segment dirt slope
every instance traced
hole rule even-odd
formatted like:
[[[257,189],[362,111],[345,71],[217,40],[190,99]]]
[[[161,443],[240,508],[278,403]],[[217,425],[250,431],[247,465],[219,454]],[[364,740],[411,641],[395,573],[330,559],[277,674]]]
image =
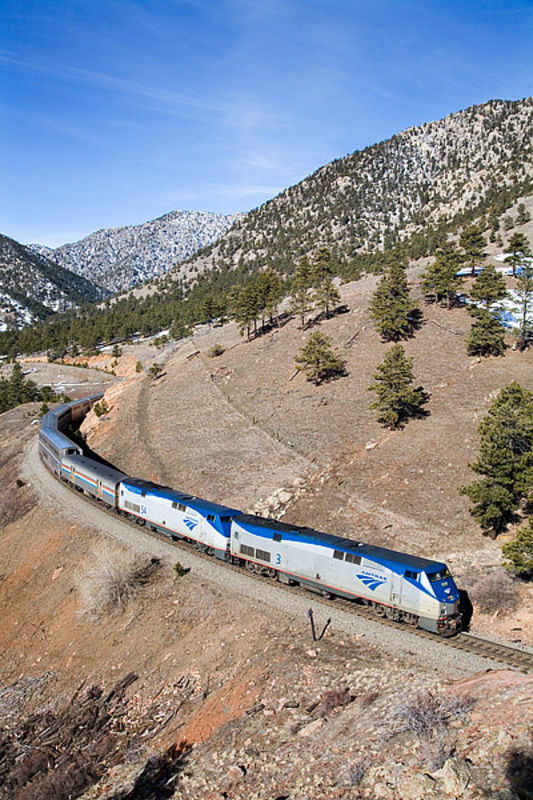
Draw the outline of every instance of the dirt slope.
[[[428,418],[409,422],[404,430],[391,432],[380,427],[368,405],[372,399],[367,388],[387,349],[373,329],[365,309],[376,285],[373,276],[341,287],[342,299],[350,311],[320,323],[320,329],[330,337],[347,363],[348,376],[316,387],[294,370],[294,357],[307,337],[294,320],[250,342],[243,341],[234,325],[199,331],[195,338],[143,359],[146,368],[154,359],[165,366],[164,376],[155,382],[143,375],[110,394],[111,412],[104,421],[88,420],[89,444],[125,470],[237,507],[283,517],[286,521],[313,526],[358,539],[447,561],[464,588],[468,588],[501,565],[501,544],[482,537],[468,510],[469,500],[458,494],[458,487],[475,478],[468,465],[475,459],[478,447],[478,424],[498,391],[514,380],[533,390],[533,350],[522,354],[509,348],[503,358],[474,359],[466,355],[464,340],[471,321],[465,309],[446,310],[419,302],[425,320],[414,338],[404,343],[407,354],[413,358],[415,375],[430,397]],[[510,626],[493,619],[488,625],[515,637],[510,628],[523,628],[517,635],[532,639],[532,619],[520,611]],[[531,589],[520,587],[522,608],[531,607]],[[422,266],[410,271],[415,298]],[[221,357],[209,357],[215,342],[226,348]]]
[[[170,565],[163,565],[123,612],[88,618],[83,594],[94,549],[105,545],[101,533],[38,501],[31,486],[17,484],[22,449],[36,433],[25,408],[0,416],[0,454],[3,507],[0,534],[0,796],[11,800],[125,798],[304,798],[414,799],[528,797],[532,780],[533,748],[530,725],[533,714],[531,677],[497,670],[462,679],[414,667],[414,660],[386,655],[361,638],[331,630],[319,644],[312,644],[306,623],[270,613],[191,573],[178,580]],[[242,508],[264,510],[294,521],[431,556],[445,556],[464,587],[470,588],[480,573],[498,570],[501,546],[480,536],[456,487],[472,479],[468,466],[477,449],[477,425],[495,392],[515,378],[533,390],[532,353],[507,352],[505,358],[476,361],[465,356],[463,338],[470,322],[465,312],[424,307],[425,325],[406,346],[420,382],[430,394],[430,416],[392,434],[381,430],[368,408],[367,385],[386,348],[371,329],[365,310],[375,282],[371,278],[341,288],[350,311],[320,324],[347,360],[348,377],[315,388],[294,371],[293,357],[305,339],[294,322],[246,344],[233,326],[198,330],[194,339],[159,350],[147,343],[126,349],[115,370],[125,378],[107,391],[110,414],[86,420],[90,445],[123,469]],[[522,587],[519,608],[474,616],[475,625],[528,641],[531,636],[531,588]],[[164,366],[164,377],[151,382],[146,371],[155,360]],[[217,341],[227,348],[222,356],[210,358],[210,349]],[[139,359],[145,372],[134,371]]]

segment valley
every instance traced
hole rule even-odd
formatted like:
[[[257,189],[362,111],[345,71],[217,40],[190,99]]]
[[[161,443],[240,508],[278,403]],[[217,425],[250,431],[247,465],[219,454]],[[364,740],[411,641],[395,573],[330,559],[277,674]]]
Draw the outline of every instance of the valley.
[[[23,246],[4,236],[0,288],[4,313],[0,373],[7,396],[14,357],[26,378],[77,398],[103,391],[103,402],[89,413],[80,430],[90,448],[124,472],[253,513],[445,562],[472,605],[471,632],[533,652],[533,586],[530,580],[509,577],[501,552],[528,515],[527,502],[495,540],[483,534],[460,487],[472,482],[480,445],[479,427],[500,391],[514,381],[533,392],[533,348],[519,349],[515,332],[506,328],[502,355],[468,355],[466,341],[473,324],[467,301],[474,279],[468,275],[453,307],[431,302],[421,281],[439,246],[459,242],[465,226],[478,223],[484,241],[478,264],[501,267],[513,233],[533,242],[532,98],[519,101],[492,101],[412,129],[319,168],[308,178],[247,214],[228,216],[173,212],[141,226],[104,230],[58,250]],[[103,512],[51,477],[37,456],[40,403],[26,403],[0,414],[0,798],[8,800],[136,800],[174,797],[189,800],[432,800],[523,800],[531,795],[533,676],[410,634],[408,627],[388,628],[265,581],[229,570]],[[399,339],[425,398],[424,414],[408,416],[403,427],[385,427],[377,420],[369,387],[392,344],[379,335],[368,305],[391,262],[405,263],[410,299],[419,311],[411,334]],[[292,306],[296,263],[308,255],[312,265],[326,247],[332,267],[330,282],[338,296],[330,315],[315,299],[302,318]],[[315,384],[294,361],[311,334],[325,334],[344,368]],[[243,300],[263,275],[274,276],[274,299],[248,313]],[[311,607],[320,630],[331,619],[323,638],[313,641],[307,613]],[[517,288],[517,277],[504,275],[505,288]]]

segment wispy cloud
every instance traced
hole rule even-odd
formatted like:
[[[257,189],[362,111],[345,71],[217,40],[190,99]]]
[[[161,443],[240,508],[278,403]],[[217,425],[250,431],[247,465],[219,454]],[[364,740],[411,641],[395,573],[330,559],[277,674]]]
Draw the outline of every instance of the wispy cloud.
[[[52,131],[59,133],[79,141],[95,145],[101,145],[105,142],[105,138],[96,134],[87,128],[72,124],[61,119],[57,115],[53,115],[42,113],[20,106],[16,107],[12,106],[9,107],[5,104],[0,104],[0,112],[16,116],[24,122],[30,123],[33,125],[47,128]]]
[[[167,111],[175,111],[180,108],[188,108],[212,114],[214,112],[225,113],[229,110],[227,104],[219,103],[211,94],[204,96],[198,94],[178,92],[157,86],[148,85],[131,79],[105,73],[67,65],[44,64],[22,58],[5,50],[0,52],[0,61],[41,75],[45,75],[56,80],[83,84],[107,90],[120,92],[157,102],[163,105]]]

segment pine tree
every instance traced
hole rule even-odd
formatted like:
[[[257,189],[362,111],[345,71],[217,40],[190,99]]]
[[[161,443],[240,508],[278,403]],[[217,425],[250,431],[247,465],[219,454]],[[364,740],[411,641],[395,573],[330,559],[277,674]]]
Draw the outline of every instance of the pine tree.
[[[328,280],[323,280],[316,290],[313,296],[313,299],[316,304],[324,310],[326,317],[330,316],[332,307],[340,301],[340,294],[331,278]]]
[[[246,328],[247,333],[247,338],[249,341],[252,325],[256,335],[257,331],[258,300],[255,286],[252,283],[242,289],[239,294],[235,306],[235,318],[239,325],[241,336]]]
[[[319,330],[310,335],[307,341],[295,359],[298,368],[306,373],[308,380],[313,381],[317,385],[326,380],[333,377],[345,374],[345,361],[341,359],[337,356],[332,348],[331,340]]]
[[[531,219],[531,215],[526,209],[524,203],[520,203],[517,208],[517,214],[516,223],[519,225],[523,225],[527,223]]]
[[[458,290],[462,284],[464,278],[457,274],[460,268],[461,257],[455,245],[450,242],[437,251],[434,262],[430,264],[422,277],[422,288],[439,303],[446,301],[449,310],[456,302]]]
[[[476,302],[482,303],[486,309],[491,305],[507,296],[507,290],[503,276],[496,272],[494,265],[490,264],[485,267],[476,278],[472,286],[470,293],[472,299]]]
[[[460,247],[464,250],[465,256],[465,261],[471,269],[471,275],[475,276],[475,267],[484,259],[484,250],[486,243],[481,227],[477,225],[471,225],[463,230],[460,236]]]
[[[533,337],[533,314],[531,313],[533,308],[533,260],[530,258],[523,261],[518,275],[516,279],[516,296],[518,301],[516,307],[520,317],[519,334],[519,340],[518,345],[519,349],[524,350],[528,347],[529,340]]]
[[[426,400],[426,395],[421,388],[413,388],[414,375],[412,371],[412,359],[406,357],[404,347],[400,344],[394,344],[386,354],[384,360],[378,367],[374,377],[375,382],[369,386],[368,390],[376,393],[378,399],[369,406],[378,411],[377,420],[386,427],[393,429],[400,428],[411,417],[417,417],[423,415],[422,407]]]
[[[504,252],[509,254],[505,261],[505,263],[511,264],[513,277],[516,276],[517,270],[525,259],[531,257],[531,251],[527,237],[521,233],[515,233],[510,239],[507,247]]]
[[[28,402],[41,399],[38,388],[33,381],[24,379],[24,375],[21,365],[16,361],[13,366],[10,377],[4,382],[1,401],[2,405],[1,410],[6,410]]]
[[[513,518],[521,500],[528,495],[533,487],[533,394],[523,388],[515,381],[500,392],[480,424],[479,431],[481,439],[478,459],[469,467],[484,478],[460,489],[460,493],[467,495],[474,504],[470,512],[479,523],[484,532],[495,538]]]
[[[256,313],[261,317],[261,322],[263,330],[265,326],[265,316],[268,315],[271,321],[282,295],[282,282],[279,274],[269,269],[258,275],[253,284],[253,288],[255,292]]]
[[[312,264],[311,275],[311,284],[314,288],[318,288],[322,281],[331,279],[334,275],[334,271],[331,251],[327,248],[323,247],[318,250]]]
[[[521,577],[528,578],[533,577],[533,518],[529,518],[529,524],[519,529],[513,540],[503,545],[502,550],[503,556],[509,562],[505,564],[505,568]]]
[[[311,273],[311,281],[315,291],[313,297],[314,302],[323,308],[328,318],[331,312],[331,307],[340,300],[340,296],[333,282],[334,270],[331,252],[326,248],[319,249],[313,262]]]
[[[405,264],[395,261],[386,269],[383,275],[370,303],[369,313],[384,341],[392,341],[397,342],[412,335],[414,330],[413,317],[417,310],[410,300]]]
[[[309,292],[311,285],[311,267],[307,256],[302,256],[297,264],[291,286],[291,298],[289,312],[299,316],[301,329],[304,330],[306,314],[310,312],[313,308],[313,302]]]
[[[474,320],[466,340],[468,354],[472,356],[499,356],[505,351],[504,333],[504,328],[497,318],[489,311],[485,309],[473,308],[470,313],[474,318]]]
[[[162,375],[163,369],[160,364],[156,363],[154,363],[149,369],[149,374],[150,378],[154,381],[156,380]]]

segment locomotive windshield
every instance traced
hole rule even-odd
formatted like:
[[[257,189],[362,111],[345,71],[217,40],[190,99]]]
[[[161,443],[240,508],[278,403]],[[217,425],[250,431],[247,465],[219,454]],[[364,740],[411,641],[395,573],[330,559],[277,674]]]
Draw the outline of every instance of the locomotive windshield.
[[[446,578],[450,577],[449,569],[445,568],[437,572],[431,573],[427,573],[428,578],[431,583],[446,579]]]

